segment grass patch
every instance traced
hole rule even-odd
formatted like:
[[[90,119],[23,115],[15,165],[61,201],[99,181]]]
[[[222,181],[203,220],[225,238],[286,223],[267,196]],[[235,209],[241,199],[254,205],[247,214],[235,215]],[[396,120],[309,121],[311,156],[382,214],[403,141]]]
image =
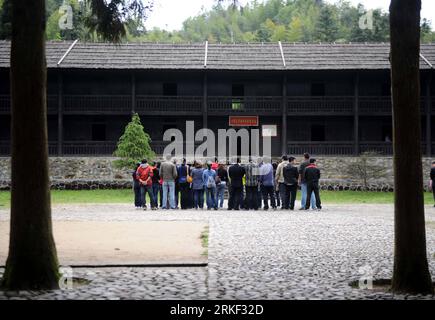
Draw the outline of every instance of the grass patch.
[[[209,238],[209,227],[207,226],[201,234],[200,237],[202,243],[202,247],[205,249],[203,253],[202,252],[202,256],[208,256],[208,252]]]
[[[78,191],[72,190],[51,190],[52,204],[72,204],[127,203],[133,204],[133,191],[129,189],[124,189],[120,190],[82,190]],[[374,192],[352,191],[321,191],[322,202],[326,204],[392,204],[394,199],[394,194],[390,192]],[[8,208],[10,205],[10,191],[0,191],[0,208]],[[424,196],[426,205],[430,205],[434,203],[433,197],[432,193],[425,192]],[[298,192],[297,201],[300,201],[300,192]],[[149,205],[149,199],[147,195],[147,202]]]

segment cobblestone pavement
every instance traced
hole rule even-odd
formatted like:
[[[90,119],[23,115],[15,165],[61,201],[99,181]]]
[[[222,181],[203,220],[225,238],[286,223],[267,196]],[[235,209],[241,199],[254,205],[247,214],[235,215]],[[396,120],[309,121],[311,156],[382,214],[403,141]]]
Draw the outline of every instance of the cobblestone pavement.
[[[414,296],[394,295],[378,291],[355,289],[349,286],[350,282],[371,274],[377,279],[391,278],[393,258],[393,207],[389,205],[330,205],[320,212],[306,211],[218,211],[135,211],[127,205],[83,205],[79,206],[58,206],[54,208],[53,219],[82,221],[91,220],[105,221],[182,220],[208,220],[210,230],[208,267],[124,268],[74,268],[74,276],[86,278],[91,281],[89,285],[83,285],[71,290],[40,292],[0,292],[0,299],[238,299],[435,299],[433,296]],[[427,243],[431,273],[435,280],[435,208],[426,207],[427,229]],[[0,219],[7,220],[8,214],[4,210],[0,212]]]

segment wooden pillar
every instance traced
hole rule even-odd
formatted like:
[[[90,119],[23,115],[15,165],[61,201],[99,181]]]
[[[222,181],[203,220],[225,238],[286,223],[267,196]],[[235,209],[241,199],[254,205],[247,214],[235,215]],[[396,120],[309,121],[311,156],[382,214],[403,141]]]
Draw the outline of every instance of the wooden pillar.
[[[281,153],[282,155],[287,154],[288,149],[287,144],[287,91],[287,76],[288,75],[284,74],[282,80],[282,113],[281,134]]]
[[[134,72],[131,75],[131,112],[133,115],[136,111],[136,76]]]
[[[430,87],[431,89],[432,73],[430,69],[426,82],[426,100],[425,98],[426,103],[425,107],[426,111],[426,154],[429,158],[430,157],[432,156],[431,143],[432,137],[431,132],[432,134],[431,127],[431,118],[432,114],[431,113],[432,105],[431,96],[431,92]]]
[[[359,146],[359,73],[356,73],[354,81],[354,104],[353,108],[354,120],[353,119],[354,125],[354,156],[358,156],[360,151]]]
[[[203,129],[208,128],[208,103],[207,99],[208,95],[208,83],[207,74],[208,73],[204,72],[203,81]]]
[[[59,71],[58,78],[58,132],[57,151],[57,155],[62,157],[63,153],[63,78],[61,73]]]

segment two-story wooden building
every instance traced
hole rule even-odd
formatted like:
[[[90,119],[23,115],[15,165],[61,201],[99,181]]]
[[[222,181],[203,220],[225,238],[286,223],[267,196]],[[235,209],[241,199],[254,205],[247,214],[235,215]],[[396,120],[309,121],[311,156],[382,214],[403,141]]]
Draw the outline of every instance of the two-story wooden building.
[[[67,156],[82,155],[111,155],[133,111],[139,113],[145,128],[153,139],[152,146],[160,154],[167,142],[163,142],[163,132],[171,127],[184,131],[186,119],[195,121],[195,130],[205,127],[215,130],[229,127],[229,116],[258,116],[259,125],[275,125],[278,133],[272,139],[273,155],[310,153],[318,155],[354,155],[370,150],[392,154],[392,124],[389,73],[389,44],[291,44],[287,43],[243,44],[171,44],[137,43],[116,45],[103,43],[61,42],[47,42],[49,151],[51,155]],[[435,82],[431,81],[435,62],[435,44],[428,44],[421,47],[421,117],[424,155],[435,155],[435,97]],[[0,155],[8,155],[10,151],[10,115],[9,72],[10,42],[0,40]]]

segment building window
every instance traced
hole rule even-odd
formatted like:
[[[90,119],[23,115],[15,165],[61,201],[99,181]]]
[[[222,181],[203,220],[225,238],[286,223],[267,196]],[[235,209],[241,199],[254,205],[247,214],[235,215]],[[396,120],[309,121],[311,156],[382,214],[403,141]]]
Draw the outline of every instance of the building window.
[[[325,94],[325,84],[323,83],[312,83],[311,86],[311,95],[314,96],[324,96]]]
[[[325,126],[323,125],[312,125],[311,128],[311,141],[325,141]]]
[[[175,83],[163,83],[163,95],[166,96],[176,96],[178,95],[178,91],[177,84]]]
[[[242,84],[233,84],[232,87],[232,98],[233,96],[232,103],[232,110],[243,110],[244,108],[243,98],[244,96],[244,85]]]
[[[106,125],[104,124],[92,124],[92,141],[106,141]]]

